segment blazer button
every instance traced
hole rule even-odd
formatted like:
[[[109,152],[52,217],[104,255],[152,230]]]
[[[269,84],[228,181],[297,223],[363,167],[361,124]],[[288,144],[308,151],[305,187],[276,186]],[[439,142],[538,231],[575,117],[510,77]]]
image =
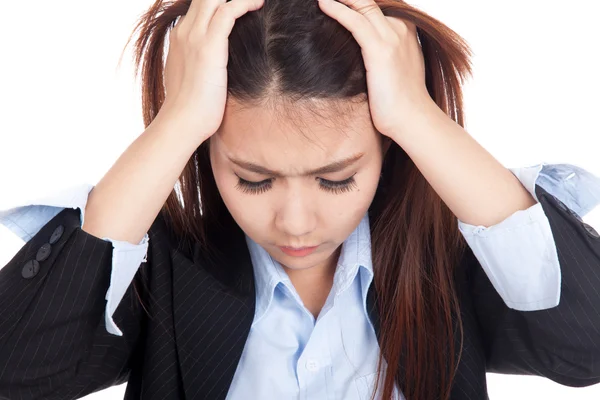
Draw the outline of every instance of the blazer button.
[[[583,222],[582,218],[575,212],[571,210],[570,211],[570,212],[578,221]]]
[[[64,227],[63,225],[59,225],[54,231],[51,236],[49,242],[50,245],[52,245],[56,243],[62,236],[64,232]]]
[[[45,260],[50,256],[51,250],[51,245],[47,243],[40,247],[36,255],[36,260],[40,262],[44,261]]]
[[[24,266],[22,270],[22,276],[27,279],[33,278],[39,271],[40,265],[38,261],[34,260],[29,260]]]
[[[560,208],[564,211],[570,212],[569,208],[560,200],[555,196],[553,196],[557,203]]]
[[[583,225],[589,235],[595,238],[599,238],[600,236],[596,230],[590,225],[584,222]]]

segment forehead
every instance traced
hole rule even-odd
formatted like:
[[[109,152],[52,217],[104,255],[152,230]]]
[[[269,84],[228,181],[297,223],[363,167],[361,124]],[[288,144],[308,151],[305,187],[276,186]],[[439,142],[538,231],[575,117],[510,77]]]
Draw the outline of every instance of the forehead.
[[[378,134],[373,126],[370,116],[368,102],[317,101],[313,100],[298,104],[252,106],[228,100],[222,124],[218,131],[214,136],[218,143],[217,147],[228,156],[293,173],[298,170],[322,166],[335,159],[347,157],[360,152],[366,153],[375,149]]]

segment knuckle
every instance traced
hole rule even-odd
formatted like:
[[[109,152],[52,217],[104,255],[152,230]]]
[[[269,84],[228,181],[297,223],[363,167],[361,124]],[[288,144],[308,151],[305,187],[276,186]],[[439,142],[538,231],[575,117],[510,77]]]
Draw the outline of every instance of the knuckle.
[[[215,13],[215,17],[219,15],[219,18],[228,18],[230,17],[232,13],[231,2],[226,2],[228,3],[223,3],[219,5]]]
[[[400,35],[404,35],[408,34],[409,29],[407,25],[403,20],[397,18],[393,18],[389,20],[395,32]]]
[[[188,35],[183,32],[178,32],[175,36],[175,43],[179,46],[185,46],[188,44],[189,40],[189,35]]]
[[[181,30],[174,33],[176,42],[185,48],[193,48],[197,46],[202,40],[202,35],[198,31],[198,29],[192,29],[186,30]]]
[[[405,21],[399,20],[396,25],[397,25],[397,29],[401,32],[405,32],[404,33],[408,32],[408,27]]]

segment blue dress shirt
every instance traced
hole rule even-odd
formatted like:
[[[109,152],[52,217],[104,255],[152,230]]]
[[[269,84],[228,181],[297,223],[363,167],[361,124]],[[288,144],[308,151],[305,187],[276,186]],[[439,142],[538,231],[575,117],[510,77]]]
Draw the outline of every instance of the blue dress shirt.
[[[373,389],[379,348],[373,327],[366,311],[366,295],[373,276],[369,222],[366,214],[356,229],[343,243],[331,291],[317,319],[308,311],[284,270],[263,248],[246,236],[256,279],[256,308],[254,320],[227,399],[246,399],[249,392],[260,399],[368,399]],[[556,306],[560,298],[560,265],[549,222],[539,202],[529,208],[516,212],[498,224],[488,227],[471,225],[458,220],[458,226],[495,288],[509,307],[523,311],[539,310]],[[600,203],[600,179],[584,169],[571,164],[541,164],[522,168],[509,168],[536,200],[535,184],[539,184],[582,218]],[[0,213],[0,222],[26,242],[64,207],[80,208],[83,225],[85,205],[91,185],[83,185],[43,199],[38,199]],[[107,304],[105,316],[107,331],[117,335],[122,333],[111,318],[146,254],[149,239],[147,234],[138,245],[104,238],[113,243],[113,257],[111,283],[106,295]],[[396,398],[403,398],[396,388]]]
[[[333,285],[328,297],[317,318],[306,308],[282,266],[269,255],[262,247],[246,236],[255,276],[257,299],[255,315],[243,352],[226,399],[239,400],[248,398],[248,393],[252,393],[252,398],[272,400],[288,399],[369,400],[374,387],[379,349],[377,338],[366,309],[367,292],[373,278],[369,221],[367,213],[352,234],[344,241],[334,276]],[[396,386],[394,399],[404,399]]]

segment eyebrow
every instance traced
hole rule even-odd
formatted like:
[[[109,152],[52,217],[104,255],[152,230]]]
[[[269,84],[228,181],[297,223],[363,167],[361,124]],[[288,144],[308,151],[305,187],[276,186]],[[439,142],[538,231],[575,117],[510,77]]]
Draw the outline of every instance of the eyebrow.
[[[307,176],[331,173],[341,171],[357,162],[361,158],[363,157],[364,153],[358,153],[356,154],[344,159],[335,161],[322,167],[312,170],[302,172],[294,175]],[[249,171],[264,175],[271,175],[277,177],[282,177],[285,175],[278,171],[271,170],[267,168],[247,161],[239,160],[229,157],[228,158],[231,162]]]

